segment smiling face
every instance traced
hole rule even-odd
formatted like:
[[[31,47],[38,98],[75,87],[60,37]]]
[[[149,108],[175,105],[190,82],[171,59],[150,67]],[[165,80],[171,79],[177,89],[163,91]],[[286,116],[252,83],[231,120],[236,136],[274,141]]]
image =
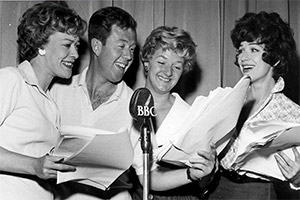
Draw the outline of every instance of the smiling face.
[[[130,29],[120,29],[117,25],[113,25],[112,30],[110,35],[107,39],[105,45],[100,45],[101,50],[97,58],[99,66],[98,67],[99,73],[102,78],[112,83],[116,83],[122,80],[123,76],[131,64],[133,60],[135,47],[136,47],[136,34],[134,30]]]
[[[239,67],[243,75],[247,74],[251,77],[251,81],[254,82],[259,81],[263,81],[268,78],[272,78],[273,72],[273,68],[267,63],[263,61],[262,56],[265,51],[264,50],[264,46],[263,44],[259,44],[256,42],[249,42],[243,41],[245,42],[241,42],[241,44],[238,50],[238,61]]]
[[[77,51],[79,43],[79,37],[75,37],[71,35],[64,33],[58,32],[53,33],[55,34],[50,35],[48,43],[44,46],[45,54],[46,64],[48,71],[48,72],[52,77],[57,76],[63,78],[69,78],[72,74],[72,68],[75,61],[78,57],[78,51]]]
[[[175,52],[171,50],[166,50],[164,51],[160,48],[155,52],[149,60],[144,63],[148,69],[147,77],[146,82],[146,87],[152,91],[161,94],[165,94],[170,92],[173,87],[177,84],[183,72],[184,63],[184,59]]]

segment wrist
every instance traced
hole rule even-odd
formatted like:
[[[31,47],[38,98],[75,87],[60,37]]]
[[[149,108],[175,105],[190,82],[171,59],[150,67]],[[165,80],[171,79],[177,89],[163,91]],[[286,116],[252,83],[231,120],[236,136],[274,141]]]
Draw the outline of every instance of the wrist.
[[[192,168],[187,168],[186,171],[187,179],[193,182],[196,181],[198,181],[191,176],[191,172],[190,169]]]

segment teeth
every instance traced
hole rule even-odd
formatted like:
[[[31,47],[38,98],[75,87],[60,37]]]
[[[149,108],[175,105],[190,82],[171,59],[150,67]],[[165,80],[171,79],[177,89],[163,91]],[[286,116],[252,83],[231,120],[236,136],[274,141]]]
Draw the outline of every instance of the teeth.
[[[118,64],[115,64],[119,67],[124,69],[125,68],[125,64],[116,63]]]
[[[73,63],[69,62],[63,62],[64,65],[71,68],[73,65]]]
[[[162,81],[169,82],[171,80],[169,78],[165,78],[160,76],[159,77]]]

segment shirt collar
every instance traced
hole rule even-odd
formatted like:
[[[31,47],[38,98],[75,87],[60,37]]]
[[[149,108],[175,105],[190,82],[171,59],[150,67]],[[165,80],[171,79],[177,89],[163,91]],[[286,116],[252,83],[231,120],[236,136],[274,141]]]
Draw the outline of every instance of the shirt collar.
[[[82,86],[86,84],[86,76],[88,69],[88,67],[87,67],[79,74],[78,79],[77,86]]]
[[[271,94],[269,96],[256,112],[253,113],[252,116],[251,116],[246,120],[249,122],[244,122],[246,123],[244,124],[249,123],[254,119],[256,115],[258,115],[271,100],[276,93],[280,93],[284,88],[285,85],[284,80],[282,77],[279,77],[279,78],[275,84],[271,91]]]
[[[25,61],[24,61],[17,66],[20,71],[20,72],[26,83],[31,84],[29,85],[34,85],[38,86],[38,80],[34,71],[30,63],[31,62]]]
[[[284,79],[281,77],[280,76],[276,83],[271,92],[272,94],[280,92],[284,89],[285,85]]]

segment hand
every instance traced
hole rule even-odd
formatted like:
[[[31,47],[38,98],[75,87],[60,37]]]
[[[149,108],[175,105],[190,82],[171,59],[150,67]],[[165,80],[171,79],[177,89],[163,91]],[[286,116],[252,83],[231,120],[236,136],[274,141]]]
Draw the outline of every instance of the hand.
[[[217,162],[216,149],[214,145],[212,145],[210,150],[209,152],[201,150],[200,149],[197,153],[198,157],[194,158],[191,158],[189,161],[191,164],[192,165],[190,169],[190,175],[193,180],[203,180],[204,178],[210,180],[212,175],[213,175],[217,168]]]
[[[71,172],[76,171],[76,168],[73,166],[61,163],[61,162],[63,158],[61,157],[47,155],[44,156],[39,158],[37,158],[35,168],[36,175],[40,178],[43,179],[57,178],[57,171],[64,172]]]
[[[275,158],[277,162],[279,168],[285,178],[296,187],[300,187],[300,155],[296,147],[293,147],[292,150],[295,156],[295,161],[294,161],[287,156],[284,152],[278,152],[278,155],[275,155]]]

